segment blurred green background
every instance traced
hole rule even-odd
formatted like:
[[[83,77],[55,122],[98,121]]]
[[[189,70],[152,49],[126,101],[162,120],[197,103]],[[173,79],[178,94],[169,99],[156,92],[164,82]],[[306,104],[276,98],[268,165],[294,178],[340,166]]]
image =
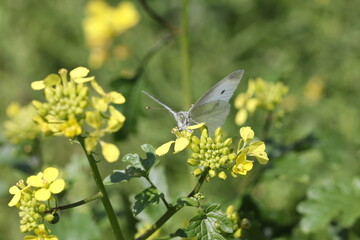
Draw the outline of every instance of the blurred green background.
[[[236,69],[245,69],[245,74],[237,93],[245,92],[249,78],[261,77],[270,82],[280,81],[289,87],[289,92],[281,106],[286,112],[281,125],[271,127],[267,144],[271,162],[266,166],[256,165],[254,173],[224,182],[215,179],[205,185],[203,191],[208,201],[221,203],[224,210],[228,204],[236,204],[241,216],[249,218],[252,223],[251,229],[244,231],[244,239],[360,239],[360,180],[359,176],[360,146],[360,99],[360,29],[359,0],[311,0],[307,1],[265,0],[196,0],[189,3],[189,32],[191,96],[192,103],[217,81]],[[167,41],[168,30],[152,19],[137,1],[133,1],[140,16],[139,23],[127,31],[113,37],[109,49],[109,56],[100,67],[93,68],[88,65],[89,49],[86,45],[82,27],[87,1],[1,0],[0,5],[0,95],[0,122],[6,120],[6,107],[15,100],[24,105],[43,96],[30,88],[30,83],[62,68],[72,69],[78,66],[86,66],[107,91],[114,90],[124,93],[128,102],[120,108],[127,118],[124,128],[114,138],[122,154],[140,152],[140,144],[149,143],[156,147],[174,137],[169,130],[176,124],[167,112],[155,110],[145,110],[145,106],[157,106],[139,92],[144,89],[174,109],[181,110],[185,109],[186,95],[182,87],[182,59],[179,35]],[[69,186],[61,203],[69,203],[88,197],[96,191],[86,161],[77,144],[71,144],[63,138],[44,138],[42,143],[43,165],[60,167]],[[28,166],[33,159],[1,136],[0,156],[0,239],[20,239],[24,236],[18,232],[19,223],[16,209],[6,206],[11,197],[7,190],[21,178],[25,179],[31,171],[39,171]],[[99,201],[72,211],[62,212],[60,223],[54,226],[53,231],[61,239],[114,239]],[[152,178],[161,184],[160,189],[173,200],[188,193],[195,182],[185,161],[186,155],[170,155],[163,158]],[[119,184],[109,187],[112,200],[128,238],[134,233],[136,220],[129,217],[129,206],[134,196],[146,186],[144,182],[135,180],[127,184]],[[180,25],[181,1],[159,1],[147,1],[155,11],[175,26]],[[182,210],[171,222],[165,225],[163,232],[170,233],[183,226],[195,210]],[[266,114],[259,112],[250,117],[247,123],[260,137]],[[225,126],[226,136],[236,136],[239,128],[234,122],[236,112],[233,108]],[[104,177],[114,169],[125,168],[122,162],[110,164],[103,161],[99,165]],[[152,208],[139,218],[151,224],[164,209]],[[145,56],[149,56],[140,77],[134,78]],[[116,6],[119,1],[108,1],[109,5]],[[155,47],[155,53],[148,54]],[[4,132],[1,125],[0,136]]]

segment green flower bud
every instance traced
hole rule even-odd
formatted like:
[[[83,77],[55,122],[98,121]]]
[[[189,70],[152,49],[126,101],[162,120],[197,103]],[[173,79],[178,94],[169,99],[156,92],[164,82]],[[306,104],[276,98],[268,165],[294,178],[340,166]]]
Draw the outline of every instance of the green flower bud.
[[[190,146],[193,152],[198,153],[200,152],[200,149],[198,144],[192,143]]]
[[[192,166],[197,166],[199,163],[199,161],[195,159],[189,159],[188,158],[187,163]]]
[[[230,149],[227,147],[225,147],[221,149],[221,153],[224,155],[226,155],[230,153]]]
[[[232,161],[238,156],[234,153],[230,153],[229,155],[228,153],[228,157],[230,161]]]
[[[203,171],[200,169],[198,168],[194,170],[193,173],[196,177],[197,176],[201,175]]]
[[[51,222],[54,218],[55,217],[51,214],[50,213],[46,214],[44,218],[47,222]]]
[[[211,169],[210,171],[209,169],[209,175],[212,179],[215,175],[216,177],[216,171]]]
[[[232,143],[232,138],[227,138],[224,142],[224,146],[230,147]]]
[[[218,178],[223,179],[221,180],[225,180],[227,177],[226,173],[223,171],[218,174]]]
[[[223,133],[223,132],[221,127],[219,127],[215,130],[214,135],[215,139],[218,137],[220,137],[221,140]]]
[[[191,141],[196,144],[199,144],[200,143],[200,139],[196,136],[192,136]]]

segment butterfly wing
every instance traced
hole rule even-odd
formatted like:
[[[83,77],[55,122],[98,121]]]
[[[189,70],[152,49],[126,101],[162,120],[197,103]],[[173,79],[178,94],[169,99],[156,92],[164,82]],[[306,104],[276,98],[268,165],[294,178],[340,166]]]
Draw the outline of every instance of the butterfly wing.
[[[206,93],[190,108],[189,113],[193,109],[200,106],[210,102],[219,100],[223,101],[228,102],[233,95],[239,84],[244,72],[244,70],[239,70],[232,73],[220,81],[216,84]]]
[[[211,136],[213,134],[216,128],[222,126],[230,112],[230,105],[229,103],[225,101],[217,100],[218,101],[214,101],[195,107],[190,113],[190,118],[193,122],[192,124],[198,123],[205,122]]]

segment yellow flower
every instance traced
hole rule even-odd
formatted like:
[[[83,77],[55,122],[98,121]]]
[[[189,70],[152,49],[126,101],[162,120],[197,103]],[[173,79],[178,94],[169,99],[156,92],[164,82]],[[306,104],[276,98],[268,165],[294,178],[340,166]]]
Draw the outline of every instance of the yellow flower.
[[[45,225],[44,224],[40,224],[34,231],[34,232],[36,235],[37,236],[29,235],[25,236],[24,239],[25,240],[58,240],[58,238],[56,236],[52,235],[48,235],[50,232],[50,230],[46,229]]]
[[[17,184],[13,186],[9,189],[9,193],[14,195],[10,202],[8,204],[9,207],[12,207],[16,205],[20,200],[22,196],[23,190],[24,192],[27,188],[24,183],[23,180],[20,180]]]
[[[31,119],[36,116],[36,110],[31,104],[25,105],[27,106],[22,107],[17,103],[11,103],[7,108],[6,112],[9,119],[4,122],[4,133],[5,137],[9,139],[13,143],[18,143],[26,141],[35,139],[41,132],[40,127]]]
[[[27,181],[27,185],[39,188],[41,188],[35,192],[35,198],[40,201],[45,201],[51,198],[51,194],[57,194],[64,190],[65,184],[65,183],[63,179],[57,179],[59,173],[58,169],[51,167],[45,169],[43,173],[41,171],[39,174],[28,177]]]
[[[288,92],[288,87],[280,82],[274,83],[270,83],[265,81],[261,78],[254,79],[250,79],[248,83],[248,88],[246,93],[242,93],[237,96],[234,103],[235,107],[239,110],[236,116],[235,121],[237,125],[241,125],[245,123],[248,117],[248,115],[253,113],[257,108],[261,108],[267,111],[273,111],[278,104],[282,102],[284,95]]]
[[[170,148],[172,144],[175,144],[174,149],[174,154],[179,152],[185,149],[190,143],[191,137],[193,133],[193,130],[197,129],[203,126],[204,126],[204,122],[199,124],[193,125],[186,128],[188,129],[181,131],[180,131],[176,128],[175,128],[171,131],[176,135],[177,139],[175,141],[173,140],[166,143],[165,143],[156,149],[156,155],[161,156],[162,156],[169,152]]]
[[[232,169],[232,173],[235,174],[246,175],[248,171],[250,171],[253,167],[253,162],[246,159],[246,154],[241,153],[237,158],[236,160],[236,164],[234,165]]]
[[[246,143],[252,140],[253,140],[254,136],[254,131],[250,128],[252,127],[242,127],[240,130],[240,135],[241,137],[245,142]]]
[[[122,1],[116,7],[112,7],[102,0],[93,0],[88,2],[86,9],[86,16],[83,22],[83,27],[86,43],[90,49],[89,60],[90,67],[101,67],[106,60],[109,54],[108,53],[115,36],[124,32],[135,26],[139,21],[140,17],[133,3],[128,1]]]

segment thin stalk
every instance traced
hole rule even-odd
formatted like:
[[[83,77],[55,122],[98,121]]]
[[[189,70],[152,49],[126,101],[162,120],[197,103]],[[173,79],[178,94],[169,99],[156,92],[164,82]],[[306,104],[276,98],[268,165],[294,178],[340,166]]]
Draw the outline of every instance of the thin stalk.
[[[167,209],[168,209],[172,208],[171,203],[170,205],[162,194],[160,197]],[[146,179],[153,188],[157,189],[157,188],[153,182],[151,181],[149,177],[145,177]]]
[[[69,204],[61,206],[58,206],[50,209],[45,212],[46,213],[50,213],[54,211],[64,210],[76,207],[90,202],[103,197],[103,194],[100,192],[99,192],[94,195],[88,198],[78,201],[74,203]]]
[[[182,70],[182,84],[184,100],[185,108],[183,109],[187,109],[191,104],[191,100],[190,77],[190,62],[189,39],[189,0],[182,0],[181,24],[181,28],[180,43],[181,48]]]
[[[264,124],[262,134],[262,139],[265,143],[268,139],[268,136],[271,125],[273,121],[274,116],[273,115],[273,111],[269,111],[267,114]]]
[[[92,174],[98,188],[103,196],[101,199],[109,220],[113,231],[115,236],[117,240],[124,240],[124,239],[120,226],[118,222],[117,217],[112,206],[109,198],[103,184],[102,178],[98,169],[96,161],[93,156],[92,154],[87,154],[85,147],[84,140],[83,136],[78,136],[77,138],[83,149],[87,157],[90,166],[92,171]]]
[[[185,206],[183,205],[177,204],[175,205],[170,207],[155,223],[140,236],[134,240],[145,240],[161,227],[164,224],[177,212]],[[207,177],[208,173],[208,171],[204,171],[200,177],[197,183],[193,189],[188,195],[187,197],[192,197],[199,192],[202,185]]]

